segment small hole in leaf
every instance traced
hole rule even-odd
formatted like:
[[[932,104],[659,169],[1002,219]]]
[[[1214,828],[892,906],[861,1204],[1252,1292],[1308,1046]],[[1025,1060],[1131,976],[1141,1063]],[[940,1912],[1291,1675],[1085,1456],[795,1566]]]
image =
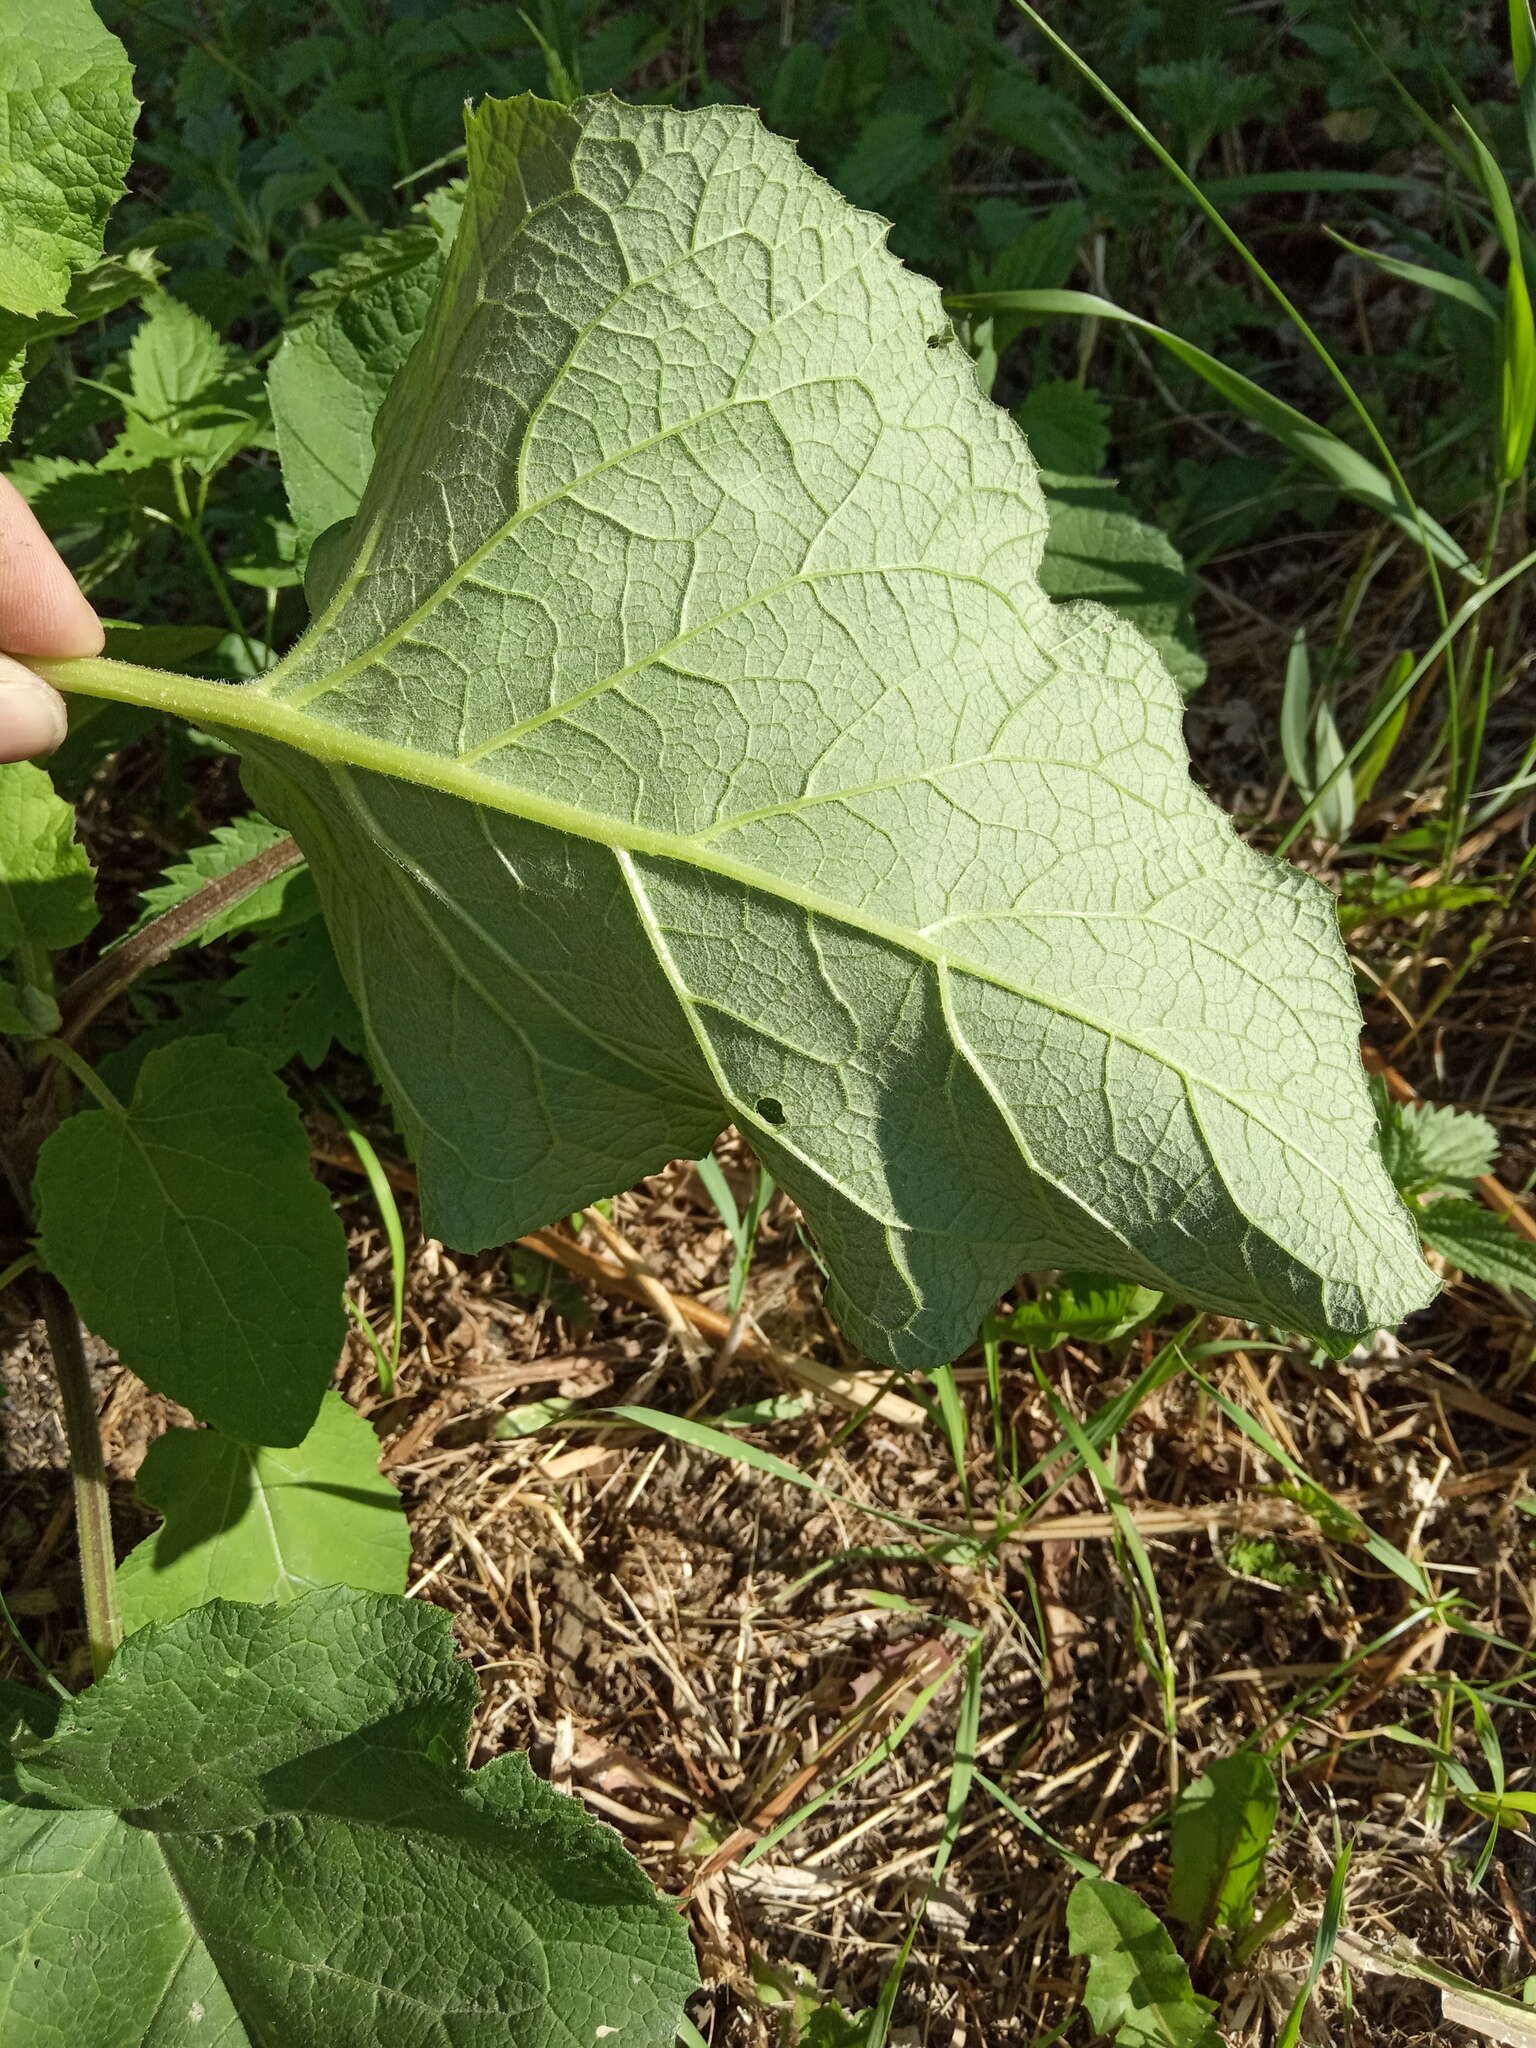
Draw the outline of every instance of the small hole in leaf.
[[[755,1105],[755,1112],[763,1121],[776,1126],[784,1124],[787,1118],[782,1103],[775,1097],[765,1096],[758,1099]]]

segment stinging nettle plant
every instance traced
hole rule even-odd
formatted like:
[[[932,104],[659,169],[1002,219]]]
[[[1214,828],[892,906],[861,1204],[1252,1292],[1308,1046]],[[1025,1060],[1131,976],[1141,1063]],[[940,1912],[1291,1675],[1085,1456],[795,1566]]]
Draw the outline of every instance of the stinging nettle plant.
[[[888,254],[884,223],[849,206],[749,111],[519,99],[470,113],[466,178],[303,309],[268,384],[313,622],[289,654],[239,687],[103,659],[38,664],[63,691],[178,714],[237,749],[251,798],[302,850],[376,1070],[419,1166],[426,1228],[466,1251],[499,1244],[740,1128],[810,1221],[847,1334],[888,1367],[950,1360],[1022,1268],[1085,1267],[1344,1349],[1430,1295],[1417,1234],[1382,1165],[1357,1049],[1358,1007],[1326,891],[1247,848],[1190,779],[1175,685],[1147,641],[1111,612],[1044,592],[1045,503],[1028,448],[955,347],[936,291]],[[121,980],[112,951],[58,1002],[49,961],[95,924],[89,869],[41,769],[0,769],[0,1091],[7,1176],[37,1235],[40,1290],[69,1415],[96,1684],[73,1700],[6,1688],[11,1734],[0,1877],[29,1932],[0,1952],[0,2005],[40,2040],[297,2042],[669,2042],[694,1978],[683,1926],[609,1833],[513,1759],[463,1768],[472,1683],[440,1614],[404,1599],[404,1532],[361,1422],[325,1391],[342,1339],[345,1244],[271,1063],[215,1034],[154,1050],[121,1094],[86,1064],[76,1040]],[[46,139],[24,188],[0,182],[0,224],[26,219],[30,270],[0,254],[8,377],[89,298],[91,252],[128,160],[127,60],[83,7],[59,6],[49,32],[0,35],[0,84]],[[214,1428],[165,1438],[141,1482],[167,1524],[116,1573],[76,1307],[132,1368]],[[160,925],[271,904],[298,856],[260,827],[248,859],[211,852]]]

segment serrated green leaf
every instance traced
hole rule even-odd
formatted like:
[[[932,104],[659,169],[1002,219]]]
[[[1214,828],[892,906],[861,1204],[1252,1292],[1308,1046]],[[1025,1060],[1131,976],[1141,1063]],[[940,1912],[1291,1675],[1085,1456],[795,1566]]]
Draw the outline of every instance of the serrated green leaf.
[[[1104,605],[1134,623],[1158,651],[1184,697],[1201,686],[1207,673],[1190,612],[1194,581],[1169,539],[1125,509],[1113,485],[1099,479],[1049,476],[1045,483],[1051,524],[1039,571],[1042,587],[1055,600],[1086,600]]]
[[[235,355],[200,314],[160,290],[146,297],[146,315],[127,350],[129,388],[121,397],[127,416],[125,427],[100,466],[101,470],[134,469],[157,462],[184,461],[200,474],[211,475],[243,448],[263,442],[265,401],[260,381]]]
[[[335,1042],[357,1053],[364,1049],[365,1033],[323,920],[317,915],[294,931],[258,935],[244,951],[240,968],[226,986],[231,1005],[224,1028],[232,1042],[258,1054],[273,1068],[297,1057],[314,1070],[323,1064]]]
[[[4,0],[0,7],[0,117],[6,142],[0,156],[0,308],[26,316],[63,309],[72,275],[99,256],[105,220],[120,192],[129,163],[136,110],[131,91],[131,68],[120,42],[104,28],[85,0],[51,0],[41,9],[24,0]]]
[[[163,880],[142,893],[140,915],[125,938],[197,893],[206,883],[222,878],[287,837],[282,828],[252,812],[215,829],[210,840],[189,850],[184,858],[165,870]],[[312,899],[312,888],[302,866],[286,870],[191,933],[183,943],[203,945],[241,930],[285,917],[295,897]],[[305,913],[302,901],[293,914],[299,918]]]
[[[1452,1198],[1427,1203],[1415,1212],[1424,1242],[1459,1267],[1467,1275],[1536,1298],[1536,1246],[1479,1203]]]
[[[1498,1132],[1483,1116],[1446,1105],[1393,1103],[1381,1081],[1372,1082],[1377,1101],[1382,1152],[1386,1171],[1401,1194],[1410,1199],[1441,1187],[1468,1190],[1479,1178],[1491,1172],[1499,1149]]]
[[[1222,2048],[1221,2038],[1211,2018],[1210,2002],[1194,1994],[1187,1970],[1165,1929],[1134,1892],[1107,1879],[1080,1877],[1068,1900],[1067,1923],[1071,1953],[1089,1959],[1084,2001],[1093,2025],[1123,2048]]]
[[[340,1351],[344,1330],[345,1238],[330,1201],[309,1170],[308,1140],[290,1097],[261,1060],[216,1038],[185,1039],[149,1056],[140,1072],[131,1107],[120,1114],[90,1108],[66,1120],[42,1148],[35,1186],[44,1258],[74,1297],[86,1321],[149,1384],[231,1435],[251,1443],[294,1445],[310,1430]]]
[[[1024,400],[1012,412],[1042,470],[1071,478],[1091,478],[1103,467],[1109,443],[1109,411],[1098,394],[1071,380],[1044,380],[1034,386]],[[1168,542],[1163,543],[1177,562],[1177,554]]]
[[[137,1476],[137,1495],[165,1517],[163,1526],[122,1560],[117,1574],[125,1631],[174,1618],[214,1598],[262,1604],[287,1601],[326,1584],[403,1595],[410,1558],[410,1535],[398,1493],[379,1471],[379,1445],[371,1426],[336,1393],[325,1394],[313,1429],[290,1451],[253,1447],[211,1430],[174,1429],[152,1443]]]
[[[32,2048],[251,2048],[280,2041],[284,2048],[550,2048],[550,2043],[607,2040],[615,2048],[669,2048],[695,1975],[683,1923],[628,1857],[615,1835],[509,1755],[473,1774],[463,1766],[475,1680],[454,1654],[448,1616],[423,1604],[333,1588],[278,1607],[216,1603],[127,1639],[103,1680],[61,1709],[55,1733],[13,1738],[16,1789],[1,1810],[0,2006],[9,2032]]]
[[[1278,1793],[1273,1771],[1263,1757],[1247,1750],[1216,1761],[1186,1788],[1172,1819],[1169,1909],[1188,1927],[1200,1933],[1217,1926],[1239,1931],[1248,1924],[1263,1875],[1265,1858],[1278,1813]]]
[[[7,435],[24,380],[23,361],[28,347],[51,331],[46,317],[66,314],[73,275],[100,257],[103,226],[128,171],[136,110],[131,91],[131,68],[121,44],[102,26],[86,0],[49,0],[42,8],[27,0],[0,0],[0,320],[0,440]]]
[[[981,399],[962,350],[927,345],[946,330],[937,294],[888,256],[880,222],[852,211],[745,110],[556,106],[488,101],[471,116],[467,210],[427,327],[377,418],[377,460],[334,599],[281,667],[239,690],[156,677],[152,700],[244,734],[252,796],[305,846],[380,1071],[420,1164],[429,1231],[463,1247],[499,1243],[680,1156],[696,1157],[734,1120],[813,1221],[849,1337],[880,1360],[916,1367],[952,1358],[1023,1265],[1090,1268],[1344,1344],[1424,1301],[1433,1283],[1380,1162],[1357,1050],[1358,1007],[1326,891],[1245,847],[1188,776],[1177,694],[1140,636],[1102,609],[1050,603],[1037,580],[1047,518],[1034,468],[1011,422]]]
[[[374,460],[373,423],[386,392],[421,331],[438,284],[456,209],[440,213],[441,227],[428,221],[373,238],[319,281],[301,306],[302,320],[286,334],[269,372],[268,389],[288,500],[303,556],[325,529],[352,516],[360,502]]]
[[[993,1334],[1043,1350],[1067,1341],[1110,1344],[1129,1333],[1154,1313],[1164,1298],[1160,1291],[1113,1280],[1105,1275],[1065,1274],[1060,1285],[1045,1290],[1038,1300],[1019,1302],[992,1322]]]
[[[0,958],[29,945],[55,951],[78,943],[91,933],[97,921],[93,872],[86,853],[75,840],[75,809],[56,795],[47,772],[31,763],[0,764]]]

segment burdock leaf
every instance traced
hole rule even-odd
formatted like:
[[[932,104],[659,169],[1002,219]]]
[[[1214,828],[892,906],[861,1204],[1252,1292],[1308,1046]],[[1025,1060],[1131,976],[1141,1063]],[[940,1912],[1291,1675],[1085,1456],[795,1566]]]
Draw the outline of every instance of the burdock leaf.
[[[8,2038],[41,2048],[206,2048],[427,2048],[533,2048],[606,2040],[612,2048],[669,2048],[695,1977],[684,1925],[605,1827],[535,1778],[519,1755],[471,1772],[463,1766],[475,1680],[454,1654],[449,1617],[423,1603],[331,1588],[279,1607],[216,1602],[128,1638],[103,1679],[63,1707],[50,1736],[41,1715],[9,1714],[13,1779],[0,1783],[0,2005]]]
[[[74,1297],[85,1320],[151,1386],[188,1406],[199,1417],[250,1443],[296,1445],[312,1426],[344,1336],[345,1237],[328,1197],[310,1171],[305,1128],[287,1092],[261,1059],[211,1036],[178,1041],[146,1058],[128,1108],[82,1110],[61,1125],[43,1145],[35,1187],[45,1259]]]
[[[1379,1163],[1357,1045],[1359,1010],[1326,891],[1246,847],[1189,776],[1176,689],[1145,640],[1100,606],[1052,603],[1039,584],[1047,515],[1034,465],[1011,421],[983,400],[931,287],[890,257],[881,223],[852,209],[747,112],[521,100],[482,105],[470,118],[466,212],[426,326],[374,424],[378,458],[321,616],[281,666],[238,690],[159,679],[153,699],[239,732],[255,801],[294,831],[310,860],[377,1065],[421,1167],[427,1230],[465,1248],[499,1243],[740,1127],[813,1222],[847,1333],[877,1359],[917,1367],[951,1358],[1021,1268],[1088,1268],[1342,1345],[1424,1302],[1433,1287],[1408,1220]],[[136,696],[145,682],[95,668],[87,687]]]
[[[136,1547],[117,1569],[125,1629],[171,1619],[214,1598],[263,1603],[291,1600],[321,1585],[342,1585],[370,1591],[404,1593],[410,1554],[409,1531],[397,1491],[379,1472],[379,1445],[370,1424],[338,1394],[326,1393],[315,1423],[301,1444],[286,1451],[249,1445],[212,1430],[173,1429],[151,1444],[136,1481],[139,1497],[166,1516],[162,1527]]]

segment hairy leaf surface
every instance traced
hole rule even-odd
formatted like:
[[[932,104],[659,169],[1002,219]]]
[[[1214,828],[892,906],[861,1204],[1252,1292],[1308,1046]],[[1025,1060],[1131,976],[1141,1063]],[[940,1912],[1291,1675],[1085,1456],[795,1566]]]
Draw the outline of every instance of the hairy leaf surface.
[[[63,1123],[43,1145],[35,1187],[45,1259],[72,1294],[84,1318],[150,1386],[186,1404],[199,1417],[251,1443],[297,1444],[311,1426],[339,1354],[344,1332],[345,1238],[328,1196],[309,1170],[307,1134],[288,1094],[260,1058],[211,1036],[183,1040],[151,1054],[140,1069],[132,1104],[120,1112],[86,1109]]]
[[[520,1755],[469,1772],[463,1763],[476,1684],[455,1654],[447,1614],[420,1603],[333,1588],[276,1608],[218,1602],[128,1638],[103,1680],[63,1709],[51,1736],[19,1730],[12,1737],[13,1778],[0,1788],[0,2038],[38,2048],[257,2048],[435,2048],[559,2048],[606,2039],[613,2048],[669,2048],[695,1975],[685,1929],[607,1828],[535,1778]],[[0,1714],[38,1725],[5,1699]]]
[[[376,421],[377,461],[327,608],[281,668],[236,693],[204,687],[196,715],[245,730],[255,801],[295,832],[310,859],[377,1064],[421,1164],[429,1230],[464,1247],[498,1242],[707,1144],[734,1119],[814,1223],[848,1334],[878,1359],[917,1367],[951,1357],[1021,1267],[1086,1267],[1342,1342],[1423,1302],[1431,1285],[1408,1222],[1377,1161],[1356,1044],[1359,1011],[1325,892],[1246,848],[1189,778],[1174,685],[1142,637],[1098,606],[1051,603],[1038,580],[1047,516],[1035,468],[1012,423],[981,397],[933,290],[888,255],[881,223],[850,208],[747,112],[519,101],[486,104],[470,120],[466,211],[426,328]]]
[[[173,1429],[152,1443],[136,1478],[138,1497],[165,1515],[164,1525],[135,1548],[118,1567],[119,1594],[126,1630],[173,1618],[214,1598],[263,1603],[291,1600],[321,1585],[339,1585],[383,1593],[404,1593],[410,1554],[409,1531],[397,1490],[379,1472],[379,1444],[369,1423],[337,1393],[326,1393],[314,1425],[301,1444],[286,1451],[244,1444],[217,1431]]]

